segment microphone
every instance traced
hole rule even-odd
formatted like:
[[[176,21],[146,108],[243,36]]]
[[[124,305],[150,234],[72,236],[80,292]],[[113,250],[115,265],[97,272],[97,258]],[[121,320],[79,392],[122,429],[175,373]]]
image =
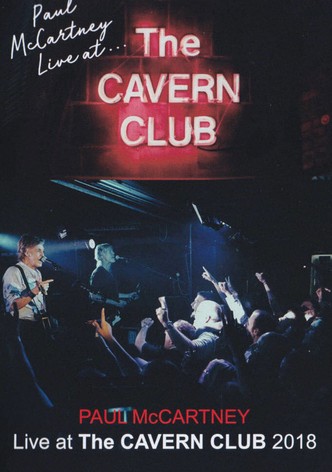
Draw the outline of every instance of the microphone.
[[[117,255],[115,256],[115,260],[119,261],[121,260],[127,262],[128,262],[128,259],[124,257]]]
[[[55,271],[62,270],[61,266],[60,266],[53,261],[47,258],[46,256],[42,256],[40,260],[44,263],[44,262],[50,264]]]

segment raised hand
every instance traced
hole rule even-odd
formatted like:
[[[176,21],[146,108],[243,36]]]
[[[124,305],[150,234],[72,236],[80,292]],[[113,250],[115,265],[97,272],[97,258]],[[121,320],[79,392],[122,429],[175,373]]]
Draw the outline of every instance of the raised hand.
[[[141,320],[141,326],[142,328],[146,327],[149,328],[154,324],[154,320],[151,318],[148,317]]]
[[[220,314],[223,325],[223,328],[226,330],[235,326],[235,320],[232,311],[228,309],[224,309],[226,310],[222,310],[221,315]]]
[[[39,291],[40,290],[44,295],[48,295],[47,294],[49,287],[50,283],[51,283],[55,280],[53,279],[47,279],[49,280],[41,281],[38,284]]]
[[[259,282],[263,284],[267,283],[266,282],[266,280],[263,272],[261,273],[256,272],[255,275]]]
[[[225,282],[218,282],[218,286],[220,290],[220,291],[226,295],[230,293],[228,289],[227,283]]]
[[[226,277],[225,276],[225,280],[227,287],[228,291],[233,295],[233,297],[237,298],[238,297],[238,293],[236,291],[233,287],[231,281],[230,276]]]
[[[161,324],[165,326],[169,320],[168,313],[166,308],[164,308],[160,307],[156,309],[156,315]]]
[[[113,338],[112,328],[110,324],[106,321],[105,316],[105,310],[106,309],[102,308],[101,313],[101,320],[100,325],[95,319],[92,323],[92,324],[96,329],[96,333],[101,336],[108,342],[112,342]]]
[[[217,281],[207,269],[203,266],[202,265],[204,272],[202,274],[202,278],[212,283],[217,283]]]

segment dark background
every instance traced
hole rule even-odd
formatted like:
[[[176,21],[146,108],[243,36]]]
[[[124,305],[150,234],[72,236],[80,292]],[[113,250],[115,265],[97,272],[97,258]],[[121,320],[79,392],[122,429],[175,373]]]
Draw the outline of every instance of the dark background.
[[[321,117],[331,113],[331,28],[332,12],[330,0],[296,0],[291,1],[259,0],[252,2],[240,0],[211,0],[204,2],[175,2],[180,13],[199,11],[205,19],[206,12],[210,12],[213,19],[213,31],[214,55],[230,56],[234,63],[250,71],[252,103],[249,115],[240,126],[236,143],[242,146],[247,165],[240,164],[248,173],[241,175],[266,176],[273,179],[277,176],[283,178],[300,174],[325,175],[331,172],[331,137],[330,122],[322,124]],[[2,102],[1,127],[3,134],[2,154],[3,159],[2,176],[14,179],[29,174],[29,178],[40,176],[47,178],[53,175],[61,155],[56,156],[55,149],[60,145],[58,141],[66,103],[80,93],[81,80],[84,76],[85,66],[82,62],[55,70],[40,77],[36,74],[38,54],[34,50],[25,57],[18,53],[12,62],[9,57],[12,36],[24,31],[27,38],[35,36],[31,19],[33,2],[29,0],[9,1],[2,0],[1,5],[2,56],[1,61]],[[123,44],[125,10],[133,7],[134,1],[112,1],[102,0],[85,2],[81,0],[76,2],[78,6],[75,21],[81,25],[88,25],[93,20],[115,18],[109,41],[115,44]],[[68,24],[68,16],[44,24],[49,33]],[[152,10],[168,1],[140,2],[141,6]],[[71,41],[71,48],[84,48],[83,38],[77,42]],[[44,9],[54,10],[54,1],[43,1]],[[68,163],[66,170],[71,176],[75,171]],[[237,162],[234,158],[234,170],[228,175],[236,175]],[[57,6],[64,8],[67,2],[58,2]],[[60,55],[62,51],[58,43],[56,50]],[[65,43],[63,54],[69,45]],[[123,54],[123,50],[111,54]]]

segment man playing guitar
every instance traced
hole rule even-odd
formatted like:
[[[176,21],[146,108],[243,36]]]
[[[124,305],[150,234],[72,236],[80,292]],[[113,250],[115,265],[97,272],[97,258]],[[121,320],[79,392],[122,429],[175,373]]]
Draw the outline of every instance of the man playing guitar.
[[[107,243],[103,243],[96,246],[95,251],[96,268],[95,268],[90,277],[90,289],[91,287],[90,298],[93,305],[97,305],[98,312],[100,312],[100,305],[106,306],[106,314],[112,321],[113,325],[121,319],[119,316],[119,310],[125,307],[130,301],[139,299],[139,295],[137,291],[126,293],[119,293],[117,282],[112,270],[112,265],[116,262],[117,258],[112,245]]]

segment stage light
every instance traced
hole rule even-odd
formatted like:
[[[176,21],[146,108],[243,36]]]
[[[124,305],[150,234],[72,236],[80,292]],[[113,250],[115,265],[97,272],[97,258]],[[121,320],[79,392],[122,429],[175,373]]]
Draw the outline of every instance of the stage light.
[[[71,248],[88,249],[94,249],[96,245],[96,241],[92,238],[90,233],[84,230],[80,230],[64,227],[66,226],[62,225],[57,227],[56,233],[58,240],[63,241],[59,244],[61,244],[61,250],[67,250]]]
[[[87,242],[87,248],[89,249],[93,249],[91,250],[95,249],[96,245],[96,243],[94,239],[92,238],[90,238]]]
[[[72,244],[75,249],[81,250],[83,249],[88,250],[92,250],[96,247],[96,243],[94,239],[92,238],[87,239],[85,236],[85,238],[81,237],[74,238],[76,239],[72,241]]]
[[[95,249],[96,245],[96,243],[94,239],[87,234],[84,235],[80,233],[78,236],[76,233],[76,236],[73,242],[76,249],[84,249],[91,250]]]
[[[21,236],[16,235],[6,234],[0,234],[0,248],[6,251],[12,252],[16,252],[17,250],[17,244],[20,237]]]

